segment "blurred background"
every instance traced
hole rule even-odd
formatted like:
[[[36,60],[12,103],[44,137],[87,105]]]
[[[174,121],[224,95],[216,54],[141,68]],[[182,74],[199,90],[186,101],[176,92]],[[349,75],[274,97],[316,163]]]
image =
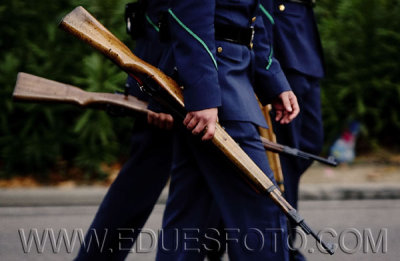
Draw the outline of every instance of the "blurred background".
[[[33,1],[19,0],[15,1],[0,1],[0,20],[2,25],[0,33],[0,90],[1,94],[0,131],[0,178],[9,178],[16,175],[32,176],[42,182],[55,182],[66,179],[104,179],[107,173],[105,165],[118,163],[127,155],[129,147],[122,144],[129,144],[130,132],[134,119],[110,117],[105,111],[83,110],[70,105],[46,104],[24,104],[13,102],[11,97],[18,72],[22,71],[46,78],[78,86],[88,91],[113,92],[123,89],[126,74],[96,51],[67,33],[58,28],[59,21],[76,6],[81,5],[85,7],[119,38],[133,48],[134,44],[125,32],[124,9],[126,1],[117,0],[97,1],[79,1],[71,0],[49,1]]]
[[[83,110],[71,105],[14,103],[11,97],[17,73],[21,71],[77,86],[89,91],[112,92],[123,89],[126,74],[93,49],[58,28],[59,20],[77,5],[82,5],[97,18],[112,32],[130,47],[134,47],[134,43],[125,32],[123,13],[127,1],[115,0],[100,1],[96,0],[66,0],[50,1],[2,0],[0,4],[0,95],[0,178],[0,186],[7,186],[13,178],[30,178],[32,183],[53,184],[72,179],[80,182],[107,181],[110,173],[117,171],[129,152],[130,131],[134,123],[134,118],[112,117],[103,111]],[[327,76],[322,82],[322,96],[325,137],[324,155],[328,156],[332,146],[355,123],[357,127],[351,134],[356,138],[355,148],[349,147],[359,159],[400,164],[400,159],[396,156],[400,149],[400,44],[400,0],[321,0],[317,2],[316,12],[325,54]]]
[[[124,9],[127,0],[52,0],[0,0],[0,227],[0,260],[71,260],[78,251],[78,241],[72,251],[62,248],[61,254],[44,241],[36,241],[50,229],[56,234],[67,231],[72,236],[74,232],[88,227],[109,185],[128,156],[130,133],[135,120],[127,117],[113,117],[103,111],[83,109],[69,105],[12,102],[12,94],[18,72],[24,72],[76,86],[88,91],[109,92],[123,90],[126,74],[96,51],[58,28],[60,19],[78,5],[82,5],[122,41],[133,49],[134,43],[125,32]],[[338,232],[337,237],[327,239],[342,247],[330,260],[398,260],[398,245],[400,203],[400,0],[318,0],[315,10],[324,50],[327,75],[321,83],[325,139],[323,156],[335,155],[344,163],[336,169],[314,164],[301,179],[299,211],[317,232],[321,229]],[[167,194],[165,189],[146,227],[156,230],[160,227]],[[314,241],[310,239],[302,250],[310,261],[327,260],[328,256],[317,251]],[[26,251],[26,238],[21,236],[21,230],[30,238],[39,233],[32,245],[42,243],[45,248]],[[154,260],[155,250],[138,256],[134,254],[128,260]],[[371,232],[373,243],[371,248],[356,236],[369,234],[365,232]]]

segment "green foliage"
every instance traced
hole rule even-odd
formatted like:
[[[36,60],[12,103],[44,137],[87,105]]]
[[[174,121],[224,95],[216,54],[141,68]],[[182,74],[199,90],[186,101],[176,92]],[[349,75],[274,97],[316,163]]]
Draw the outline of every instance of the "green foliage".
[[[317,14],[319,18],[319,27],[323,43],[327,68],[327,77],[322,83],[323,116],[328,144],[332,142],[350,120],[359,120],[362,124],[362,131],[361,142],[363,149],[378,146],[383,146],[399,150],[400,138],[397,134],[400,130],[400,68],[398,64],[400,57],[400,0],[350,0],[330,1],[326,0],[318,2]]]
[[[92,110],[81,110],[70,105],[26,104],[13,102],[11,98],[17,73],[23,71],[54,80],[75,85],[90,91],[114,91],[122,88],[126,75],[96,51],[68,34],[58,29],[60,19],[78,5],[82,5],[98,18],[108,29],[129,46],[134,45],[125,32],[123,16],[125,1],[117,0],[102,1],[98,0],[72,0],[42,1],[13,0],[0,2],[0,96],[2,101],[0,105],[0,176],[9,176],[16,173],[33,173],[45,177],[47,173],[60,167],[65,168],[66,161],[86,171],[88,178],[101,174],[99,167],[100,163],[116,161],[127,153],[129,137],[133,119],[111,117],[104,112]],[[316,11],[325,53],[327,76],[322,83],[323,113],[327,143],[332,143],[349,120],[356,119],[363,123],[362,142],[370,147],[377,146],[399,147],[400,141],[400,103],[400,75],[398,63],[400,59],[400,0],[322,0],[318,2]]]
[[[14,0],[0,2],[0,23],[3,25],[0,30],[0,95],[2,102],[0,106],[0,176],[9,176],[15,173],[32,173],[44,177],[48,172],[57,168],[61,162],[67,161],[86,171],[88,178],[101,174],[100,163],[115,161],[127,153],[128,147],[121,144],[127,144],[133,120],[128,118],[114,118],[101,111],[83,110],[67,105],[26,104],[13,102],[11,98],[17,73],[23,71],[47,78],[75,85],[90,91],[111,92],[122,89],[126,76],[123,72],[96,51],[58,28],[58,24],[62,17],[78,5],[82,5],[98,18],[110,30],[131,47],[132,45],[126,34],[123,16],[125,1],[116,0],[104,1],[77,1],[73,0],[41,1]]]

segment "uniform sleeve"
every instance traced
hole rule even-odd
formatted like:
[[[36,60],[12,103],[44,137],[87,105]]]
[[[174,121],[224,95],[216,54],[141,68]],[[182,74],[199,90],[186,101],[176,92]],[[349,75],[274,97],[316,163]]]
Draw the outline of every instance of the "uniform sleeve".
[[[255,27],[254,48],[256,65],[255,74],[255,91],[262,104],[268,104],[282,92],[291,90],[290,86],[286,78],[278,61],[274,57],[273,49],[272,26],[272,17],[262,17],[270,13],[264,13],[263,6],[260,6],[261,9],[254,26]]]
[[[184,98],[185,106],[188,111],[193,111],[217,107],[221,106],[221,92],[218,81],[218,77],[215,44],[214,27],[215,5],[215,0],[170,0],[169,17],[169,31],[174,59],[178,70],[180,83],[184,85]]]

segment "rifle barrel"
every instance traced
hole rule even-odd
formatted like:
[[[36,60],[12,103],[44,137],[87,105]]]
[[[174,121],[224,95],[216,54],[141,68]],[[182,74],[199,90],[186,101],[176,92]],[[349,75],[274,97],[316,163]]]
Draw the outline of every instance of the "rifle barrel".
[[[335,167],[339,164],[338,163],[334,158],[325,158],[306,152],[284,145],[272,142],[265,138],[261,137],[262,142],[265,148],[274,152],[280,153],[296,157],[301,158],[308,160],[314,160],[324,164],[327,165]]]

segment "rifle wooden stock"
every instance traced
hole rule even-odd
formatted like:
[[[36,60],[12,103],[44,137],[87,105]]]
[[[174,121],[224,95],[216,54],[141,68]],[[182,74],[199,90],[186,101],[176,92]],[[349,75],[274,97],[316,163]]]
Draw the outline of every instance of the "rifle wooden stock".
[[[25,73],[21,72],[17,74],[17,79],[13,94],[13,98],[19,100],[52,102],[72,103],[84,107],[96,105],[107,105],[109,104],[126,108],[142,113],[147,113],[147,103],[139,100],[135,97],[109,93],[97,93],[84,91],[77,87]]]
[[[130,50],[82,7],[77,7],[70,13],[64,17],[60,23],[60,27],[82,40],[101,52],[115,63],[122,69],[128,73],[146,75],[152,79],[171,95],[180,106],[184,107],[183,95],[181,90],[176,82],[156,68],[136,57]],[[235,164],[251,183],[252,186],[260,192],[267,193],[289,218],[295,221],[306,233],[311,235],[316,238],[329,253],[333,254],[332,248],[320,240],[315,233],[311,231],[302,218],[298,215],[296,210],[284,199],[279,190],[274,184],[240,147],[221,126],[217,123],[215,134],[212,140],[213,144],[221,150],[229,160]]]
[[[149,77],[161,86],[169,86],[165,90],[182,106],[184,107],[182,91],[175,81],[163,73],[157,68],[145,62],[134,55],[132,53],[129,48],[110,32],[88,12],[83,7],[79,6],[64,17],[60,23],[60,27],[93,47],[102,53],[122,69],[128,73],[133,73],[145,75]]]
[[[271,150],[268,148],[268,144],[264,145],[264,140],[269,141],[276,143],[276,137],[273,128],[272,122],[269,113],[271,109],[271,105],[263,106],[262,106],[260,102],[260,107],[263,113],[269,128],[267,129],[259,127],[259,131],[264,147],[267,151],[266,152],[270,165],[270,166],[273,171],[276,182],[279,187],[281,192],[284,192],[284,179],[279,156],[276,152],[276,151]]]

